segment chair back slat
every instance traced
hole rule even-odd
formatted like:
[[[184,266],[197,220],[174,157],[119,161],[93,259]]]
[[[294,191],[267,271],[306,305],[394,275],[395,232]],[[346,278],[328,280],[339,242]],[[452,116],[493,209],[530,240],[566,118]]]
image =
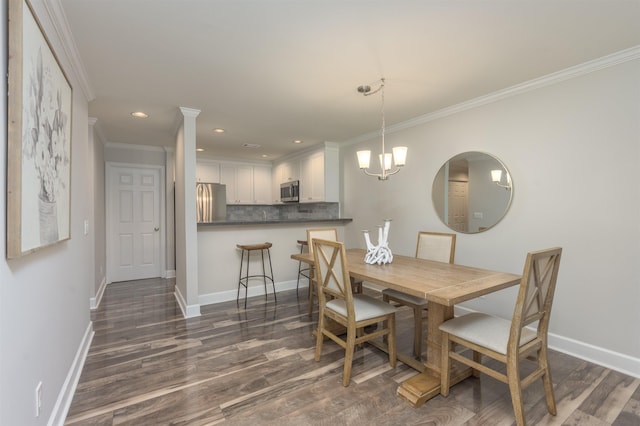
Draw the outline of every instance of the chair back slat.
[[[418,238],[416,252],[416,257],[423,259],[449,263],[454,263],[455,250],[456,234],[429,232],[422,231],[418,233]]]
[[[309,254],[313,253],[313,240],[317,238],[327,240],[334,241],[338,240],[336,228],[313,228],[311,229],[307,229],[307,239]]]
[[[346,262],[346,255],[343,243],[336,241],[313,238],[313,251],[317,274],[318,292],[321,306],[325,305],[327,300],[327,296],[334,298],[345,300],[348,311],[348,316],[353,316],[353,295]]]
[[[528,253],[516,302],[509,341],[509,350],[516,350],[519,344],[522,328],[537,321],[537,335],[539,339],[546,340],[552,303],[556,284],[562,250],[561,248],[552,248]]]

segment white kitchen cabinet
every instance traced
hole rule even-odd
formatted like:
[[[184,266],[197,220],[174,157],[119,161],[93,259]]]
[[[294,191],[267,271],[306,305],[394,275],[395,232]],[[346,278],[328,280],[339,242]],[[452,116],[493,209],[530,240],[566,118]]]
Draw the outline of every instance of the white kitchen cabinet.
[[[272,172],[270,166],[253,166],[253,189],[254,195],[253,199],[255,204],[272,204],[272,187],[271,183],[272,179]]]
[[[246,204],[253,203],[253,170],[252,166],[232,164],[221,164],[220,171],[220,183],[225,184],[226,188],[227,204]]]
[[[220,183],[220,164],[216,162],[205,161],[199,161],[196,165],[196,182],[216,183]]]
[[[297,160],[291,160],[281,164],[282,168],[281,167],[282,174],[281,176],[282,180],[280,183],[295,181],[300,179],[300,162]]]
[[[240,164],[221,164],[220,169],[220,183],[226,184],[227,204],[271,204],[271,168],[267,166]]]
[[[272,203],[277,204],[281,202],[280,197],[280,185],[282,182],[282,176],[283,164],[278,164],[273,166],[272,173],[272,180],[271,178],[272,186]]]
[[[300,202],[313,202],[324,201],[324,152],[320,152],[314,153],[302,159],[300,169],[301,173],[300,180]]]
[[[339,202],[339,152],[336,144],[326,143],[324,149],[312,153],[302,158],[300,162],[300,202]]]
[[[300,159],[293,159],[278,164],[274,166],[272,174],[272,189],[273,203],[281,203],[280,196],[280,184],[293,181],[300,179]]]

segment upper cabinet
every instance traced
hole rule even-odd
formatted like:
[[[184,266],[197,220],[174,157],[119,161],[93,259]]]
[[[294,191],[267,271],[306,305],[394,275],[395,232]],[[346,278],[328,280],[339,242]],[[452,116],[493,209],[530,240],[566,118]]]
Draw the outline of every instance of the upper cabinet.
[[[271,166],[261,166],[257,165],[253,167],[253,178],[254,200],[255,204],[272,204],[272,192],[271,194],[272,187],[271,183],[272,179],[272,170]]]
[[[287,162],[281,163],[281,179],[279,183],[291,182],[300,179],[300,160],[292,160]]]
[[[300,180],[300,202],[312,202],[325,201],[324,180],[324,164],[325,156],[323,151],[314,153],[307,157],[303,158],[300,164],[300,169],[301,173]]]
[[[249,165],[227,164],[221,164],[221,183],[226,185],[227,200],[227,204],[253,204],[253,167]]]
[[[288,182],[295,181],[300,179],[300,159],[292,159],[280,163],[274,166],[272,172],[272,192],[273,198],[272,203],[276,204],[281,202],[280,197],[280,184]]]
[[[300,180],[300,202],[339,202],[339,152],[337,144],[325,142],[322,148],[308,152],[302,155],[278,164],[273,168],[273,188],[274,202],[279,203],[280,184],[293,180]]]
[[[339,178],[339,153],[338,144],[326,142],[319,147],[271,166],[270,164],[236,162],[223,159],[198,159],[196,166],[196,182],[222,183],[226,185],[227,204],[280,204],[280,184],[292,181],[300,181],[300,203],[323,202],[338,202],[340,185]]]
[[[325,142],[323,149],[317,152],[312,153],[301,161],[300,194],[300,202],[339,202],[339,150],[337,144]]]
[[[220,183],[220,163],[211,161],[198,161],[196,165],[196,182],[213,183]]]
[[[257,165],[234,163],[220,163],[220,183],[226,185],[227,204],[271,204],[271,167],[267,165]]]

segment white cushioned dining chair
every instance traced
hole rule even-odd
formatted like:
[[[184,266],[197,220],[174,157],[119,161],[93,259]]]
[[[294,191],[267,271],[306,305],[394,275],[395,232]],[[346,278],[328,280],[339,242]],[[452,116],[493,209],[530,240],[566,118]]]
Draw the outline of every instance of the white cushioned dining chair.
[[[430,232],[420,231],[418,235],[416,251],[416,257],[418,258],[450,263],[454,263],[456,234]],[[382,292],[383,300],[387,302],[392,301],[399,305],[413,308],[414,324],[413,355],[418,359],[421,359],[422,347],[422,333],[423,313],[427,308],[427,300],[425,299],[413,296],[391,289],[384,289]]]
[[[484,373],[509,385],[510,392],[517,425],[526,425],[522,397],[522,390],[538,379],[542,378],[548,412],[556,416],[556,407],[547,352],[547,339],[550,315],[557,278],[562,248],[553,248],[528,253],[511,321],[481,313],[471,313],[444,322],[439,327],[442,333],[442,356],[441,395],[448,396],[450,386],[450,368],[452,359],[471,367],[475,373]],[[482,354],[506,365],[506,374],[488,367],[480,363]],[[536,363],[535,370],[522,379],[520,372],[520,361],[531,360]],[[456,344],[472,349],[473,360],[453,350]]]
[[[356,346],[375,338],[387,336],[389,361],[393,369],[396,365],[395,307],[378,299],[362,294],[353,294],[349,274],[344,246],[341,242],[317,239],[313,239],[313,248],[319,297],[319,316],[316,340],[315,361],[320,361],[324,337],[328,337],[345,349],[345,355],[342,385],[349,386],[354,352]],[[332,320],[346,328],[346,339],[342,339],[328,327],[328,320]],[[383,322],[383,327],[376,327],[368,333],[365,327]]]
[[[333,241],[337,241],[338,237],[336,228],[311,228],[306,230],[307,236],[308,252],[313,255],[313,239],[321,239]],[[308,314],[310,318],[312,315],[314,304],[314,298],[317,294],[317,286],[314,275],[314,270],[312,267],[309,272],[308,304]],[[353,288],[356,293],[362,293],[362,281],[351,280]]]

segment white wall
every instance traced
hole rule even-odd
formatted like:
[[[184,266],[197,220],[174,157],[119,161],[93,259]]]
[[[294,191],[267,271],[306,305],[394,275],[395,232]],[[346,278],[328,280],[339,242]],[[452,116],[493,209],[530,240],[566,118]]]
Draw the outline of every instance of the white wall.
[[[64,383],[78,366],[74,361],[80,348],[90,340],[91,328],[88,303],[94,282],[93,267],[94,253],[93,238],[84,235],[84,219],[92,221],[91,205],[93,200],[91,181],[93,161],[88,161],[88,104],[73,71],[40,1],[32,1],[41,22],[73,87],[72,146],[70,232],[72,239],[7,262],[5,249],[6,193],[6,149],[0,149],[0,188],[0,221],[2,225],[0,251],[0,425],[37,425],[60,421],[70,394]],[[7,69],[6,59],[7,33],[6,2],[0,10],[1,21],[0,42],[3,52],[0,58],[4,76]],[[42,411],[40,417],[35,418],[35,388],[42,381]],[[0,116],[6,117],[6,88],[4,84]],[[6,135],[6,120],[0,120],[0,134]]]
[[[407,164],[401,172],[382,183],[358,171],[355,151],[366,146],[379,152],[379,139],[342,148],[344,180],[343,204],[345,217],[354,217],[354,222],[348,226],[346,238],[349,246],[365,246],[359,229],[371,229],[385,218],[392,218],[390,244],[395,253],[412,255],[418,230],[448,231],[436,215],[431,200],[431,182],[443,163],[456,154],[466,151],[484,151],[494,154],[506,164],[512,175],[515,191],[512,205],[504,220],[487,232],[473,235],[459,234],[456,246],[456,263],[520,273],[527,251],[559,245],[564,249],[550,330],[554,334],[552,344],[561,349],[640,376],[640,308],[640,271],[637,265],[640,254],[640,182],[636,172],[640,158],[640,59],[631,61],[573,78],[428,122],[388,135],[387,146],[405,145],[409,147]],[[516,289],[509,289],[465,305],[474,309],[482,309],[510,318]]]

